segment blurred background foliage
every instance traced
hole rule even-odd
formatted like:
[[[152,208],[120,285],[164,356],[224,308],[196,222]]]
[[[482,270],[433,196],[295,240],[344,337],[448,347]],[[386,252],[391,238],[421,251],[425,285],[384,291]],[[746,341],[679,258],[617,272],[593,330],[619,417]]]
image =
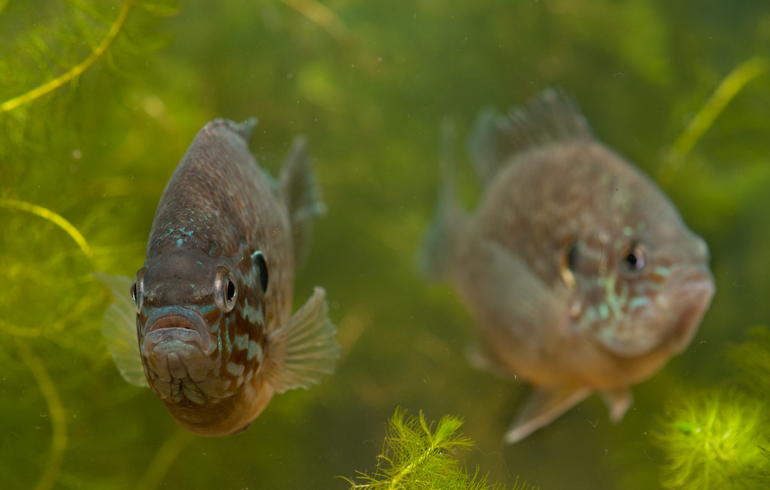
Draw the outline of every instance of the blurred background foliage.
[[[770,78],[765,71],[746,83],[687,154],[671,166],[672,147],[699,110],[735,66],[770,53],[770,5],[764,0],[551,0],[508,2],[485,0],[394,0],[383,2],[340,0],[143,0],[0,0],[0,333],[0,483],[3,488],[131,489],[136,488],[347,488],[337,476],[368,468],[380,449],[388,418],[399,404],[434,421],[448,412],[465,418],[464,433],[477,443],[463,458],[510,487],[518,476],[544,489],[657,489],[672,454],[653,444],[653,434],[666,428],[665,415],[684,399],[700,400],[699,390],[731,384],[727,346],[747,339],[747,326],[768,324],[770,283],[769,148]],[[621,424],[611,425],[597,396],[519,444],[504,447],[500,440],[526,387],[469,368],[464,351],[474,336],[470,318],[447,286],[425,285],[413,271],[413,253],[432,210],[439,177],[438,127],[443,118],[456,120],[458,152],[474,115],[485,105],[505,109],[556,83],[575,94],[598,136],[662,182],[690,226],[710,243],[718,293],[692,345],[650,380],[633,388],[636,402]],[[131,276],[140,267],[155,208],[165,183],[198,129],[216,116],[242,120],[252,115],[261,119],[250,148],[264,166],[276,172],[294,135],[309,137],[329,214],[317,223],[310,262],[298,275],[295,297],[302,304],[317,283],[326,287],[344,351],[336,374],[314,389],[278,395],[246,434],[220,439],[196,438],[181,431],[152,392],[125,384],[114,367],[99,332],[100,317],[111,298],[90,276],[93,268]],[[479,193],[469,165],[459,162],[461,196],[470,207]],[[74,239],[50,218],[58,216],[79,230],[93,253],[94,266]],[[14,107],[10,102],[47,84],[51,89]]]

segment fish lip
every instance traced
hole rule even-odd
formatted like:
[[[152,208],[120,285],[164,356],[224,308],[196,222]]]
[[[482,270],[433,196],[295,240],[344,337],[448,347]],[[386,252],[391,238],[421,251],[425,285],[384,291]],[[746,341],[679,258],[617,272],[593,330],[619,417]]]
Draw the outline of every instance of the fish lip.
[[[164,341],[177,340],[196,345],[203,355],[209,355],[213,350],[211,343],[206,340],[210,337],[209,330],[206,322],[201,315],[190,309],[178,306],[162,307],[154,312],[147,319],[143,345],[144,357],[150,357],[155,346]]]
[[[677,313],[678,318],[672,331],[671,349],[677,353],[682,352],[690,343],[698,328],[706,312],[715,293],[715,287],[712,274],[708,271],[699,270],[685,275],[671,287],[677,303],[687,305]]]

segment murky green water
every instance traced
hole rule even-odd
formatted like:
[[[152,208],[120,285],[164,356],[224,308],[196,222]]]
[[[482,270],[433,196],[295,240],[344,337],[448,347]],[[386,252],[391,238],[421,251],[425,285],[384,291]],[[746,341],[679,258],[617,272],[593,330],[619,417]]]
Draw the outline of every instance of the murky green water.
[[[138,3],[11,0],[0,4],[0,102],[9,101],[79,66],[86,70],[52,91],[0,114],[0,382],[0,488],[344,489],[350,485],[336,477],[374,468],[388,420],[398,405],[435,421],[447,413],[464,418],[463,433],[477,442],[474,449],[457,455],[510,488],[517,474],[544,489],[658,489],[665,453],[651,441],[673,403],[733,383],[728,345],[746,339],[749,327],[769,323],[770,160],[770,76],[764,66],[732,99],[675,170],[663,163],[687,125],[732,69],[753,58],[770,55],[770,6],[764,1],[531,0],[510,2],[455,0],[357,2],[343,0],[235,0]],[[464,353],[474,334],[470,317],[448,286],[425,285],[413,269],[413,255],[434,205],[439,175],[438,127],[445,117],[456,121],[459,185],[464,202],[471,207],[480,191],[461,147],[474,116],[485,105],[505,109],[557,83],[575,94],[598,136],[661,181],[692,229],[709,243],[718,293],[690,347],[651,379],[633,388],[636,403],[620,424],[612,425],[597,395],[519,444],[504,447],[501,438],[526,388],[470,367]],[[198,129],[216,116],[242,120],[254,115],[260,119],[250,149],[275,174],[294,135],[308,136],[329,214],[317,221],[311,258],[296,280],[295,305],[303,303],[315,285],[325,286],[344,352],[334,375],[315,388],[278,395],[247,433],[214,440],[183,433],[153,393],[126,384],[117,372],[98,329],[109,293],[89,275],[94,268],[131,277],[141,265],[155,208],[165,183]],[[59,214],[80,232],[93,252],[93,264],[63,228],[45,218],[46,209]]]

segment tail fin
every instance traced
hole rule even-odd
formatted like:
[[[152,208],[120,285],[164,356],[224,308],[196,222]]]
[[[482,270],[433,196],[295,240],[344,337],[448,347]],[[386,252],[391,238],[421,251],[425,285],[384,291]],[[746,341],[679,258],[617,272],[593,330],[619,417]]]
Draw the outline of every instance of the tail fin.
[[[280,196],[289,214],[293,236],[295,263],[298,267],[303,263],[309,253],[312,234],[312,222],[313,218],[326,212],[326,207],[321,200],[320,191],[316,183],[312,161],[306,140],[302,137],[298,137],[294,140],[281,172],[279,182]]]
[[[453,138],[454,126],[451,121],[445,121],[441,127],[441,142],[440,147],[442,167],[441,180],[437,204],[432,220],[422,237],[422,242],[416,258],[417,268],[427,280],[438,281],[445,277],[453,255],[453,249],[456,233],[464,216],[459,206],[456,202],[454,186],[454,171]]]
[[[494,109],[485,109],[477,116],[474,128],[468,138],[468,153],[479,178],[485,186],[494,179],[500,167],[507,163],[514,154],[560,142],[592,137],[592,132],[589,124],[572,97],[559,87],[546,89],[523,106],[513,108],[508,115],[498,115]]]

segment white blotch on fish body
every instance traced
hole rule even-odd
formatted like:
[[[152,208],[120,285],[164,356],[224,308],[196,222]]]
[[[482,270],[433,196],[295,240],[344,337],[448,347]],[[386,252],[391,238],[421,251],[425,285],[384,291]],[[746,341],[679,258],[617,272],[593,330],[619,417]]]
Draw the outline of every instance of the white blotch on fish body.
[[[251,339],[248,344],[248,350],[247,359],[250,360],[254,359],[256,357],[261,364],[263,357],[263,350],[259,343]]]
[[[233,362],[228,362],[226,366],[226,370],[230,373],[234,375],[239,376],[244,372],[245,366],[243,365],[237,364]]]
[[[246,333],[243,334],[235,336],[235,345],[238,349],[243,350],[247,350],[249,346],[249,335]]]
[[[250,305],[248,299],[244,305],[242,312],[243,317],[249,322],[253,324],[256,323],[262,325],[264,322],[264,317],[262,311],[261,305],[255,307]]]

